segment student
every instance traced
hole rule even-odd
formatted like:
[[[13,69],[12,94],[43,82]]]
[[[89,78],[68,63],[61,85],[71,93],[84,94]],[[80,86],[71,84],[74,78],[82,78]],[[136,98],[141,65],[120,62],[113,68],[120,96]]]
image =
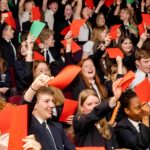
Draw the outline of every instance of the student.
[[[47,63],[48,64],[49,64],[54,61],[58,58],[58,53],[54,47],[55,40],[54,39],[54,31],[50,29],[44,29],[41,33],[39,37],[40,40],[43,45],[43,49],[40,50],[44,53],[44,56]]]
[[[22,24],[27,21],[29,21],[29,15],[31,12],[33,6],[35,6],[35,4],[33,0],[20,0],[19,5],[19,11],[18,15],[20,23],[21,31],[22,29]]]
[[[57,0],[43,0],[43,4],[42,8],[45,13],[45,20],[48,24],[49,29],[53,30],[54,28],[54,23],[55,19],[54,15],[58,10],[58,6],[59,8]]]
[[[9,11],[8,2],[8,0],[0,0],[0,12],[2,12]]]
[[[19,48],[17,55],[17,59],[14,64],[16,78],[16,82],[17,90],[18,94],[23,94],[24,91],[28,88],[32,81],[32,74],[33,58],[33,46],[35,39],[31,34],[27,33],[21,36],[21,41],[22,41]]]
[[[114,96],[111,98],[107,100],[100,100],[94,91],[89,89],[84,90],[80,93],[79,97],[78,114],[74,116],[73,125],[77,142],[77,145],[80,146],[102,146],[106,148],[106,150],[108,150],[112,149],[112,133],[108,125],[108,124],[104,118],[112,109],[115,105],[117,101],[121,94],[121,89],[119,88],[117,88],[117,83],[119,80],[113,85],[113,88]]]
[[[142,82],[147,76],[149,79],[150,75],[150,50],[145,48],[141,48],[141,49],[135,52],[135,61],[137,69],[135,73],[135,78],[131,84],[130,87],[133,88],[139,83]]]
[[[8,67],[9,69],[9,67],[13,67],[14,63],[14,62],[16,59],[16,49],[13,44],[11,40],[14,38],[14,31],[13,27],[5,23],[2,26],[1,33],[2,31],[2,37],[0,42],[0,46],[1,56],[6,60]]]
[[[88,59],[84,59],[80,61],[78,65],[81,67],[80,77],[79,75],[77,78],[76,77],[73,83],[72,88],[73,98],[77,100],[80,92],[84,89],[94,89],[96,92],[99,98],[99,99],[103,99],[107,98],[107,92],[105,88],[101,82],[97,74],[96,73],[96,69],[93,62],[90,58],[86,58]]]
[[[126,115],[127,118],[122,120],[117,124],[116,129],[116,136],[119,146],[119,148],[129,148],[133,150],[145,150],[148,148],[150,148],[150,126],[149,122],[150,112],[150,106],[147,104],[141,104],[141,103],[135,92],[129,89],[125,93],[124,92],[120,98],[121,104],[122,109]]]
[[[73,144],[68,140],[63,130],[61,125],[59,123],[49,120],[49,123],[48,121],[52,116],[52,111],[54,107],[54,104],[55,100],[53,94],[54,94],[52,90],[48,87],[45,87],[50,79],[49,77],[43,74],[41,74],[36,78],[30,87],[27,91],[24,96],[24,103],[28,103],[29,107],[29,134],[34,134],[37,140],[42,146],[43,150],[62,150],[66,149],[71,150],[75,150],[75,148]],[[31,102],[35,94],[36,94],[36,98],[35,105]]]

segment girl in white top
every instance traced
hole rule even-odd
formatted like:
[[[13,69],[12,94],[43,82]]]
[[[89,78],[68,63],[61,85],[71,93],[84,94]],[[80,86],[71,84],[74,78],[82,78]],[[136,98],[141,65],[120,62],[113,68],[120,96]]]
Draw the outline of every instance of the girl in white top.
[[[20,0],[19,5],[19,13],[18,13],[20,25],[21,31],[22,29],[22,24],[27,21],[29,21],[29,15],[32,9],[32,8],[35,4],[33,0],[25,0],[27,1],[23,0]]]
[[[82,0],[77,0],[77,4],[76,9],[74,15],[74,19],[87,19],[87,21],[90,17],[91,15],[91,11],[92,12],[90,8],[86,7],[82,8]],[[79,34],[78,39],[79,42],[83,42],[83,43],[89,40],[90,35],[92,31],[92,29],[88,22],[87,22],[82,26],[81,26]]]

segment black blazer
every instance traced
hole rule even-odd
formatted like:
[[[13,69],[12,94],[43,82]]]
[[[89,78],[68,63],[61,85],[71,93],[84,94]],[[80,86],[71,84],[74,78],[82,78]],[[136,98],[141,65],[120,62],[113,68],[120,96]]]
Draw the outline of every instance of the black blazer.
[[[116,136],[118,144],[120,148],[128,148],[134,150],[144,150],[149,147],[150,143],[150,128],[146,126],[143,124],[141,124],[141,129],[140,134],[128,119],[123,119],[125,120],[122,120],[117,124],[116,129]]]
[[[73,125],[75,133],[75,135],[78,147],[79,146],[103,146],[108,150],[112,150],[112,139],[108,140],[104,139],[99,132],[95,125],[95,123],[99,121],[101,119],[106,116],[108,112],[112,110],[109,106],[109,100],[106,100],[101,103],[101,104],[94,108],[92,112],[88,113],[89,114],[78,116],[80,115],[75,115],[75,116],[73,120]]]
[[[4,58],[7,63],[8,68],[13,66],[15,61],[15,56],[13,50],[13,49],[10,43],[5,40],[6,39],[1,38],[0,41],[0,49],[1,57]]]
[[[16,79],[17,90],[20,92],[24,92],[24,90],[26,90],[32,82],[32,70],[33,62],[28,62],[21,60],[17,60],[19,61],[15,61],[14,66],[15,71]]]
[[[50,121],[48,123],[49,127],[51,130],[54,140],[56,144],[57,150],[75,150],[75,146],[69,141],[65,134],[65,132],[64,132],[62,127],[59,123]],[[37,140],[42,146],[42,150],[53,150],[51,146],[51,144],[48,140],[49,138],[47,134],[45,132],[47,131],[43,128],[42,124],[40,124],[36,118],[32,115],[31,121],[30,124],[31,122],[29,129],[29,134],[34,134]]]

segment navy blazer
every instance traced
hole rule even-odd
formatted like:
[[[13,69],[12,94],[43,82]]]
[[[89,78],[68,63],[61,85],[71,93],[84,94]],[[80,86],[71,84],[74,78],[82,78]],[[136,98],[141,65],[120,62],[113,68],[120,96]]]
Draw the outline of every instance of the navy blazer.
[[[60,124],[56,122],[49,121],[48,124],[53,136],[54,140],[56,144],[57,150],[75,150],[75,147],[69,140],[66,136],[61,125],[62,124]],[[48,135],[45,133],[46,131],[36,118],[32,115],[29,129],[29,134],[34,134],[37,140],[42,146],[42,150],[53,150],[51,146],[51,144],[48,139],[49,139]]]
[[[76,139],[78,147],[79,146],[103,146],[107,149],[105,150],[112,150],[113,144],[112,138],[109,140],[103,138],[96,127],[95,124],[97,122],[101,119],[106,116],[108,112],[112,110],[109,106],[109,100],[104,100],[102,103],[97,106],[89,113],[88,114],[79,116],[80,115],[75,115],[74,119],[73,120],[73,125]]]
[[[35,117],[32,113],[33,109],[34,109],[35,103],[33,102],[28,102],[23,99],[21,102],[23,104],[27,104],[28,106],[28,125],[29,131],[28,129],[28,134],[34,134],[36,138],[36,139],[42,146],[42,150],[53,150],[53,147],[52,149],[51,144],[48,139],[49,139],[48,135],[46,133],[46,129],[45,131],[43,127],[40,123]],[[58,150],[75,150],[75,147],[67,137],[60,123],[51,121],[52,120],[48,120],[47,123],[48,124],[54,139],[57,149]]]
[[[146,126],[143,124],[141,124],[141,126],[140,133],[139,133],[129,120],[127,118],[122,120],[117,124],[116,129],[116,136],[118,144],[120,148],[128,148],[134,150],[144,150],[149,147],[150,143],[150,128]]]

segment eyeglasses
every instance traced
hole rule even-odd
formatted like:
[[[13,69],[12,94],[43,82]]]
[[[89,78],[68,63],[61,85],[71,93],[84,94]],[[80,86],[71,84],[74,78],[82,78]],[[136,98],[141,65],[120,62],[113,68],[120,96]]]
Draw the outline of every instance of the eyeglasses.
[[[46,69],[39,69],[34,71],[37,73],[41,73],[39,74],[46,73],[46,74],[50,73],[50,70]]]

